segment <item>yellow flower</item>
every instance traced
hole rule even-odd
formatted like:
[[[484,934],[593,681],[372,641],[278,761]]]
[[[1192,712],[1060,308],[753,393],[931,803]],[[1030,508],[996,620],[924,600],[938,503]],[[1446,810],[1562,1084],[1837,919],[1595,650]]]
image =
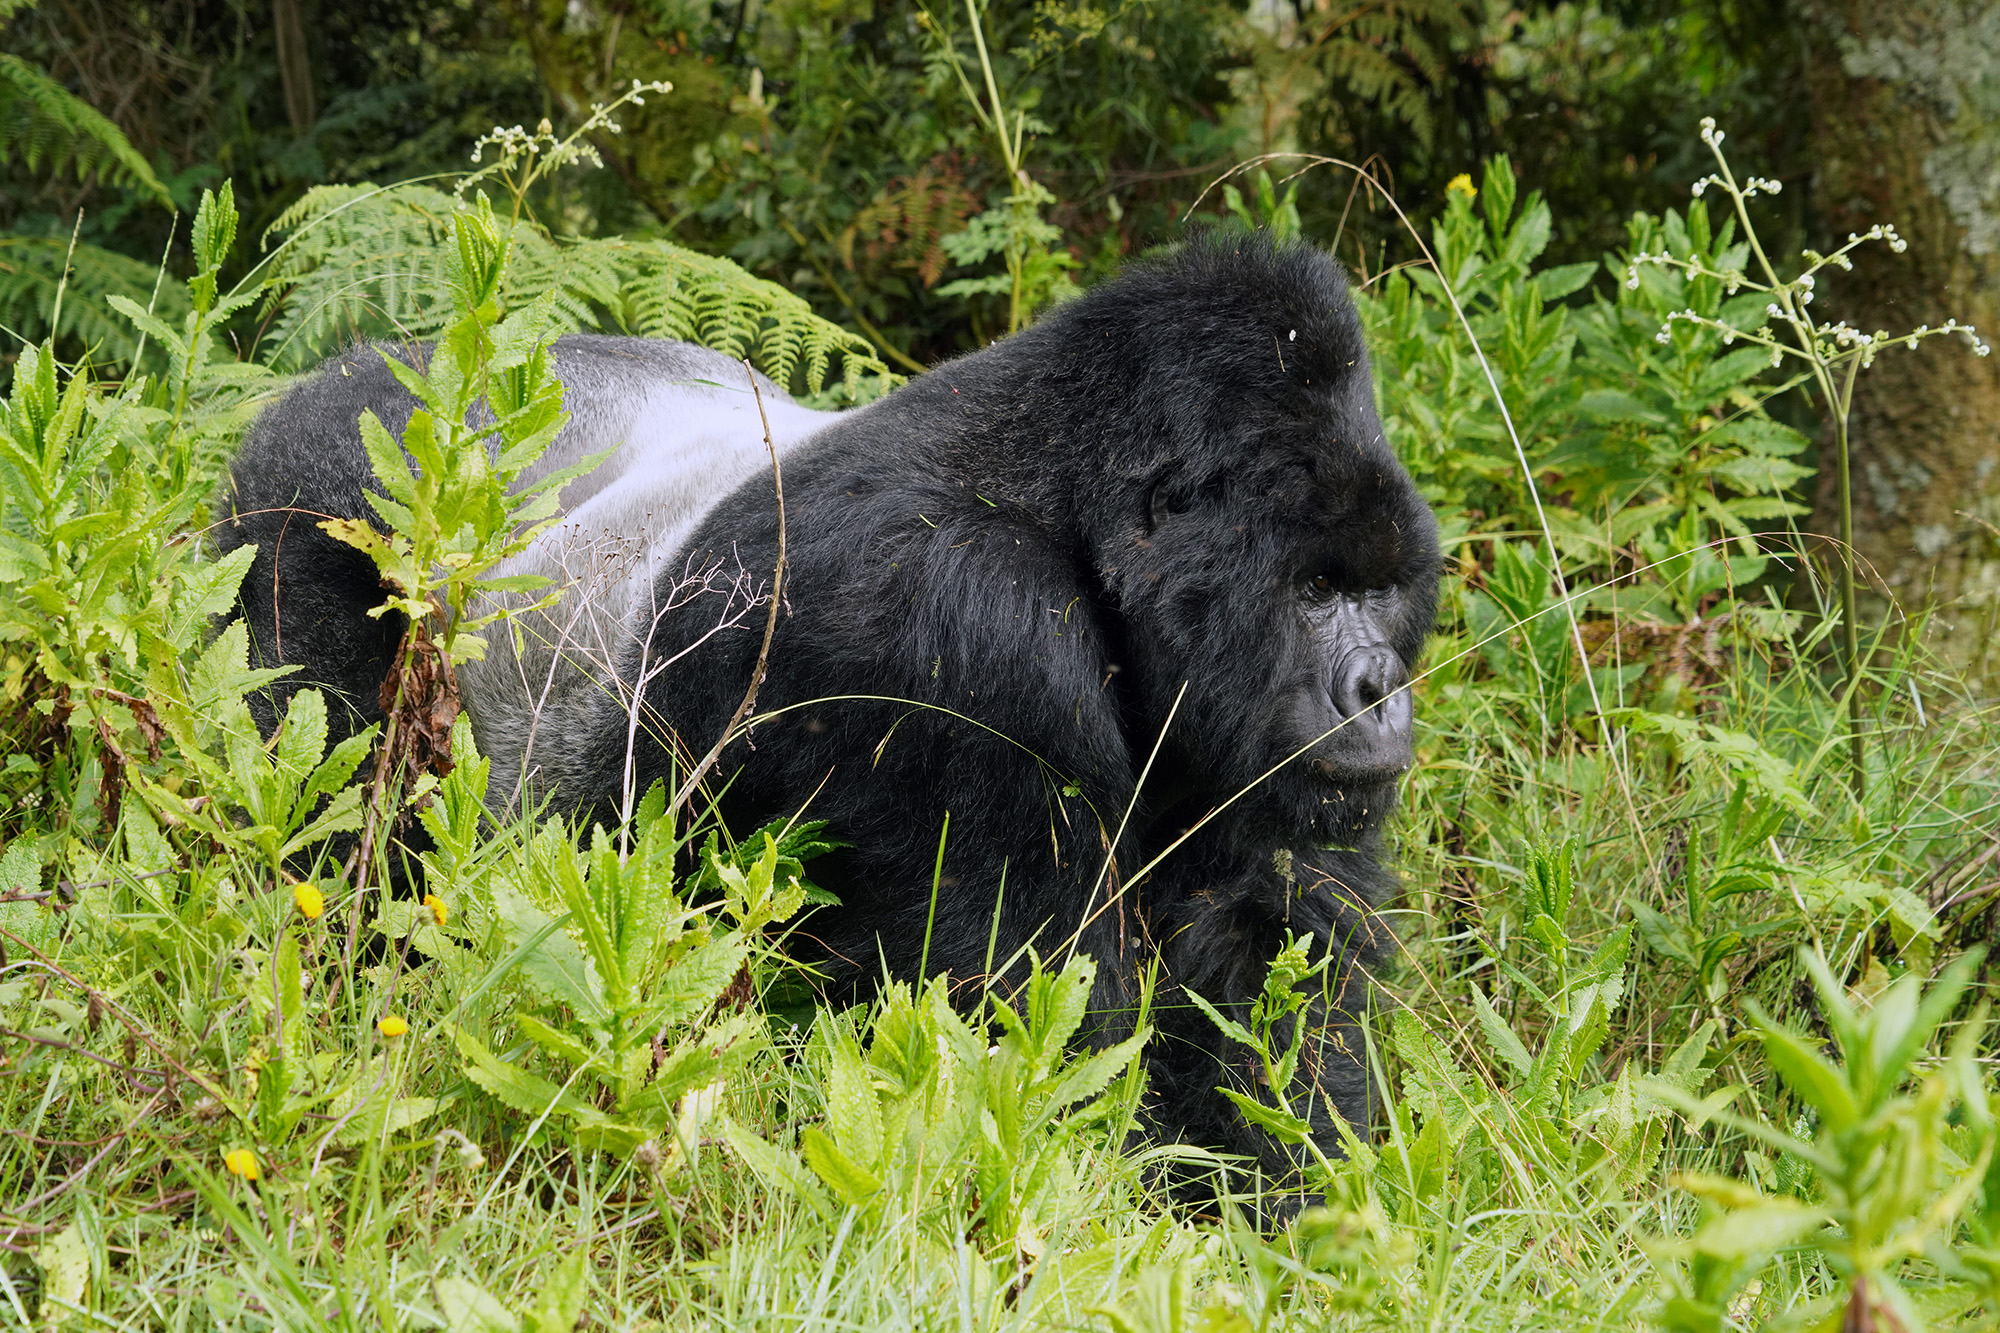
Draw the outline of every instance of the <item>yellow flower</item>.
[[[1453,192],[1461,192],[1468,198],[1475,196],[1477,192],[1468,173],[1460,173],[1449,181],[1446,188],[1447,196]]]
[[[325,904],[323,893],[313,884],[308,882],[300,882],[295,885],[293,896],[299,911],[309,920],[318,920],[324,912]]]
[[[406,1034],[409,1030],[407,1022],[402,1018],[393,1014],[384,1017],[378,1021],[377,1028],[383,1037],[393,1039]]]
[[[224,1159],[226,1169],[232,1174],[238,1175],[247,1181],[256,1181],[260,1176],[260,1166],[254,1153],[248,1149],[236,1149],[226,1153]]]
[[[423,900],[423,905],[429,909],[436,923],[440,927],[445,925],[448,914],[448,909],[445,901],[435,894],[426,894]]]

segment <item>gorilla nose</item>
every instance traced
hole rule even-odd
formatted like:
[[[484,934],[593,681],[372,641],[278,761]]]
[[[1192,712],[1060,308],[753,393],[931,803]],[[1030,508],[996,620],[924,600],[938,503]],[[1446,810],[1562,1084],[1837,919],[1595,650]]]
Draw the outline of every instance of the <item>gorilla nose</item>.
[[[1407,672],[1400,658],[1387,647],[1370,647],[1347,655],[1335,667],[1332,683],[1332,700],[1342,717],[1357,719],[1357,725],[1371,724],[1382,731],[1403,736],[1409,732],[1412,712]]]

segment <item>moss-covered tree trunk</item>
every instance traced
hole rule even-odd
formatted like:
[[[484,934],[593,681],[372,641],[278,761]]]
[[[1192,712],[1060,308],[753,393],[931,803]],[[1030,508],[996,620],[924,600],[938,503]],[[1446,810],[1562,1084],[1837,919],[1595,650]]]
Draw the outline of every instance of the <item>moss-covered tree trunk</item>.
[[[1906,254],[1867,246],[1853,273],[1829,278],[1823,316],[1894,333],[1954,318],[1976,324],[1987,339],[2000,332],[2000,7],[1985,0],[1797,0],[1815,128],[1814,212],[1823,241],[1835,243],[1878,222],[1892,223],[1910,243]],[[2000,367],[2000,356],[1980,359],[1955,338],[1892,350],[1859,378],[1852,423],[1856,542],[1868,583],[1912,611],[1931,602],[1949,655],[1989,673],[2000,670],[2000,649],[1988,650],[2000,608]],[[1838,531],[1831,458],[1822,468],[1815,531]]]

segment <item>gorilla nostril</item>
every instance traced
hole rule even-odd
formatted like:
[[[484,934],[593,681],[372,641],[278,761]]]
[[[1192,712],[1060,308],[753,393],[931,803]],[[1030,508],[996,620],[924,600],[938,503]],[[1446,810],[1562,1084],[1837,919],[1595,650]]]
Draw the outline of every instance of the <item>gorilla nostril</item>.
[[[1382,726],[1394,728],[1403,710],[1397,708],[1391,697],[1407,686],[1407,675],[1399,658],[1388,648],[1369,648],[1348,655],[1336,665],[1333,681],[1333,702],[1343,717],[1354,717],[1367,713]]]

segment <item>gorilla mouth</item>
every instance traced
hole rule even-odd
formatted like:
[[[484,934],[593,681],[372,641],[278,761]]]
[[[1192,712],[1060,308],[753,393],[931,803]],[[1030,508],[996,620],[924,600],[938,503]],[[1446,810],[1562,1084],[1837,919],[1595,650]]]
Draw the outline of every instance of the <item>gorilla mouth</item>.
[[[1412,766],[1413,757],[1407,754],[1400,755],[1381,754],[1368,757],[1377,762],[1364,763],[1320,757],[1310,760],[1308,768],[1322,784],[1341,790],[1372,791],[1393,783]]]

